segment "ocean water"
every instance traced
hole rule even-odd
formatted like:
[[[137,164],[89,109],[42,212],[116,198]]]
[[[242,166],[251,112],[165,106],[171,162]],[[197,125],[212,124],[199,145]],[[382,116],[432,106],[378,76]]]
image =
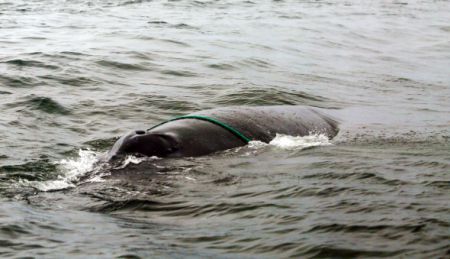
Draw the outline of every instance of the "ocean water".
[[[253,1],[75,0],[3,0],[0,6],[0,257],[21,257],[52,258],[72,257],[121,258],[146,258],[150,257],[191,258],[357,257],[446,258],[450,255],[450,3],[444,0]],[[98,163],[98,158],[123,134],[132,129],[144,129],[170,118],[200,110],[235,105],[307,105],[321,108],[340,120],[340,133],[331,141],[320,135],[301,137],[280,135],[270,143],[253,142],[247,146],[197,158],[169,159],[129,157],[119,165],[111,166]]]

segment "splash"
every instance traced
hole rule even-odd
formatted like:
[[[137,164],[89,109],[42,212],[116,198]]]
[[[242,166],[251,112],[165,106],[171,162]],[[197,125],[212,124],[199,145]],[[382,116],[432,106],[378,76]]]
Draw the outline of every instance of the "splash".
[[[315,134],[313,133],[307,136],[294,136],[279,134],[268,144],[260,141],[250,141],[247,146],[234,149],[236,153],[243,149],[247,151],[243,154],[246,156],[250,156],[255,155],[262,150],[267,147],[274,147],[286,150],[301,150],[318,146],[322,146],[333,145],[329,139],[326,135],[322,134]]]
[[[56,180],[51,180],[40,182],[29,182],[29,186],[30,185],[42,191],[46,191],[59,190],[74,187],[77,180],[89,172],[93,171],[96,163],[100,154],[90,150],[78,150],[79,157],[75,159],[64,159],[56,163],[61,169],[61,173]]]
[[[283,149],[298,150],[304,149],[317,146],[321,146],[332,145],[329,139],[326,135],[322,134],[313,134],[306,136],[298,137],[300,136],[291,136],[287,135],[277,134],[276,136],[269,144]]]
[[[141,162],[150,160],[150,161],[162,159],[156,156],[148,157],[138,157],[131,155],[129,155],[123,160],[119,166],[115,167],[115,169],[120,169],[124,168],[130,164],[140,164]]]

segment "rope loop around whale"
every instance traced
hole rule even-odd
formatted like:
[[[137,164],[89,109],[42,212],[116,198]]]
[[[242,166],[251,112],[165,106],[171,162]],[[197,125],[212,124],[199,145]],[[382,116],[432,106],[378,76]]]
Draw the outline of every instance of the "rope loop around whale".
[[[206,121],[210,122],[223,128],[227,130],[240,139],[247,143],[251,141],[251,139],[247,137],[236,129],[231,126],[227,124],[210,117],[206,116],[198,115],[184,115],[186,116],[181,116],[165,121],[154,126],[147,130],[151,130],[166,123],[178,120],[187,119],[194,119]]]

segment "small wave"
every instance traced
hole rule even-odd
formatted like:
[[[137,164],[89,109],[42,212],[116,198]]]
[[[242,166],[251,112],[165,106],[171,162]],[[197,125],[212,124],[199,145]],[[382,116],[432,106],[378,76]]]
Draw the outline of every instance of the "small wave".
[[[0,171],[8,173],[9,178],[15,178],[17,173],[17,179],[21,177],[28,179],[38,179],[41,177],[40,172],[54,172],[57,170],[56,166],[46,159],[43,160],[33,161],[18,165],[8,165],[0,166]],[[0,157],[4,158],[8,156],[0,156]],[[32,173],[38,173],[36,174],[30,174]]]
[[[56,180],[40,181],[22,181],[26,185],[31,186],[41,191],[51,191],[65,189],[70,188],[75,186],[75,182],[87,173],[93,170],[95,165],[98,160],[99,154],[93,151],[89,150],[79,150],[79,157],[75,159],[64,159],[56,163],[56,164],[60,166],[62,173]]]
[[[49,80],[57,82],[63,85],[77,86],[81,86],[88,85],[90,86],[98,84],[98,81],[96,81],[90,78],[82,76],[60,75],[61,76],[51,75],[45,75],[43,76],[38,76],[38,78],[46,80]]]
[[[51,98],[39,96],[31,95],[29,96],[28,96],[26,101],[12,103],[7,105],[9,107],[28,107],[32,109],[51,114],[58,114],[65,115],[70,113],[70,110]]]
[[[101,212],[109,212],[125,210],[129,210],[153,212],[160,212],[162,215],[170,217],[182,217],[191,216],[195,217],[204,216],[238,214],[247,211],[256,211],[268,208],[282,209],[289,208],[288,206],[264,202],[248,203],[217,202],[201,204],[197,204],[181,201],[164,201],[166,202],[152,200],[130,199],[131,200],[110,201],[104,205],[92,208],[92,211]]]
[[[300,91],[283,90],[272,88],[252,88],[244,87],[237,90],[232,90],[232,92],[227,91],[212,100],[214,104],[231,106],[234,105],[307,105],[319,107],[326,107],[327,98]]]
[[[239,64],[245,67],[254,66],[252,67],[263,68],[268,68],[273,67],[273,63],[272,65],[270,62],[255,58],[248,58],[250,59],[245,59],[239,62]]]
[[[105,150],[111,148],[115,142],[120,138],[118,137],[111,137],[113,138],[101,139],[96,139],[84,142],[83,145],[88,146],[95,150]]]
[[[124,70],[147,70],[147,68],[141,65],[136,64],[132,64],[114,61],[108,60],[101,60],[96,62],[97,64],[105,67],[109,67],[116,68]]]
[[[57,102],[47,97],[35,97],[30,100],[29,103],[32,107],[36,109],[47,113],[54,114],[68,114],[69,110]]]
[[[197,76],[197,74],[189,71],[185,71],[179,70],[181,71],[175,70],[164,70],[160,72],[162,73],[162,74],[174,76],[181,77],[193,77]]]
[[[4,63],[21,67],[36,67],[45,68],[53,70],[55,70],[59,68],[58,66],[46,64],[42,62],[33,60],[16,59],[12,59],[5,62]]]
[[[420,232],[422,230],[426,227],[426,224],[421,223],[417,224],[411,223],[412,224],[394,225],[383,224],[371,225],[355,225],[345,224],[334,223],[330,224],[321,224],[311,227],[306,233],[319,232],[323,233],[332,232],[342,232],[346,233],[365,232],[373,233],[378,232],[395,231],[393,232],[408,231],[414,233]]]
[[[185,23],[171,24],[165,21],[159,20],[152,20],[154,21],[149,21],[146,23],[151,24],[157,26],[167,26],[172,28],[181,29],[199,29],[195,27]]]
[[[180,46],[190,47],[191,46],[187,43],[176,40],[170,39],[160,39],[161,42],[169,43],[174,44]]]
[[[361,258],[374,257],[378,258],[385,257],[392,257],[397,255],[406,251],[405,249],[401,249],[389,251],[379,249],[375,250],[359,249],[340,247],[331,245],[318,245],[320,246],[315,246],[305,251],[298,249],[300,251],[293,257],[305,257],[305,255],[308,255],[308,258]]]
[[[146,23],[151,24],[158,24],[159,25],[164,24],[168,24],[168,22],[159,20],[154,20],[156,21],[149,21]]]
[[[188,24],[184,23],[180,23],[173,25],[174,28],[181,29],[197,29],[197,28]]]
[[[38,86],[44,83],[32,77],[18,76],[17,76],[0,75],[0,83],[6,86],[17,88]]]
[[[94,212],[111,212],[125,210],[154,210],[158,211],[158,208],[167,206],[171,204],[167,204],[163,203],[157,201],[147,200],[133,199],[128,200],[118,201],[109,202],[103,205],[92,207],[90,210]]]
[[[192,112],[200,109],[195,102],[191,101],[186,101],[182,100],[174,99],[168,96],[152,94],[153,95],[145,95],[141,94],[136,98],[137,100],[132,103],[133,107],[143,107],[144,105],[147,107],[152,107],[159,110],[163,113],[164,112],[169,113],[172,117],[174,114],[180,114],[181,112],[185,113],[186,112]]]
[[[215,64],[210,64],[206,66],[213,69],[222,70],[235,70],[236,68],[236,67],[230,64],[224,63],[213,63]]]
[[[129,5],[140,4],[148,2],[150,2],[150,0],[129,0],[131,1],[127,1],[117,4],[117,6],[125,6]]]
[[[329,139],[326,135],[322,134],[313,134],[306,136],[298,137],[300,136],[291,136],[287,135],[277,134],[276,137],[268,144],[284,149],[304,149],[313,147],[318,146],[323,146],[332,145]]]

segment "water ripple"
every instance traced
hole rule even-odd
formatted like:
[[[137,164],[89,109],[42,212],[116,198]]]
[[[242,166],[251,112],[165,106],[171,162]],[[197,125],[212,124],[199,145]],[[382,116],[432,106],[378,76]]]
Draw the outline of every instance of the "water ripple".
[[[220,105],[225,105],[229,106],[236,105],[298,105],[308,105],[321,107],[321,103],[325,102],[327,98],[302,92],[286,91],[273,88],[239,88],[241,89],[228,91],[214,99],[213,103]]]
[[[70,110],[51,98],[47,97],[37,96],[31,95],[24,98],[27,100],[7,104],[6,106],[9,108],[19,108],[20,111],[25,108],[35,110],[42,112],[51,114],[55,114],[66,115],[70,113]]]

